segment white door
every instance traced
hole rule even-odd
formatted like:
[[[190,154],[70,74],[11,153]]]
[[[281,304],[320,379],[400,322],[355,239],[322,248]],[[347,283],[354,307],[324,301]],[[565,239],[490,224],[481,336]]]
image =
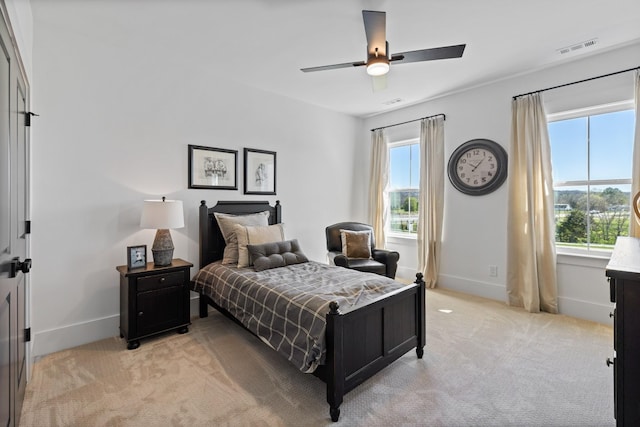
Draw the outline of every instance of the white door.
[[[7,27],[4,21],[0,18],[0,426],[18,426],[24,396],[27,377],[27,301],[28,281],[26,276],[31,266],[31,260],[27,258],[27,240],[30,227],[27,218],[29,207],[29,144],[27,123],[31,117],[28,111],[28,89],[23,78]]]

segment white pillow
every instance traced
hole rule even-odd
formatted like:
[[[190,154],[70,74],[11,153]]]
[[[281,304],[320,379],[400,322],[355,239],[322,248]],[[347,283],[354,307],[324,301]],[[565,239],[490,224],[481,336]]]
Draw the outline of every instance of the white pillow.
[[[234,230],[235,225],[239,224],[244,225],[268,226],[269,211],[264,211],[255,214],[237,215],[213,212],[220,229],[226,245],[224,250],[222,264],[237,264],[238,260],[238,250],[237,237]]]
[[[249,252],[246,245],[256,245],[275,242],[285,241],[284,224],[280,223],[267,226],[251,226],[237,225],[233,228],[237,237],[238,253],[238,261],[237,266],[238,268],[247,267],[251,265]]]

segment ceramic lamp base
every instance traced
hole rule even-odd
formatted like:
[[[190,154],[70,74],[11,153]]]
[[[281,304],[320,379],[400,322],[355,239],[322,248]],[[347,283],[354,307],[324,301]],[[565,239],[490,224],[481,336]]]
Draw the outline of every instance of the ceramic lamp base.
[[[166,266],[171,265],[173,257],[174,248],[170,233],[168,229],[158,229],[153,243],[152,250],[155,266]]]

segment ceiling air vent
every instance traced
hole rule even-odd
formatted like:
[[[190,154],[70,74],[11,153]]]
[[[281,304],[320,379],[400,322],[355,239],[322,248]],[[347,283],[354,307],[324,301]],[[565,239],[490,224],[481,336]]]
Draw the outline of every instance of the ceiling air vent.
[[[402,102],[402,99],[400,98],[396,98],[382,103],[385,105],[391,105]]]
[[[592,47],[597,44],[597,38],[595,38],[586,41],[569,46],[559,49],[556,51],[561,55],[579,51],[583,49]]]

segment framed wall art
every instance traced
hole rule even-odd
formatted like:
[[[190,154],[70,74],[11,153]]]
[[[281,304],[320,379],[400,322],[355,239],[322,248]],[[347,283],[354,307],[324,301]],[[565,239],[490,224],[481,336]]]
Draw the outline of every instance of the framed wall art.
[[[237,151],[225,149],[193,145],[188,145],[188,188],[199,189],[210,189],[237,190]]]
[[[276,195],[276,152],[246,148],[244,150],[244,194],[251,194],[272,195]]]
[[[131,246],[127,247],[127,266],[129,270],[134,269],[141,268],[145,268],[147,263],[147,245],[139,245],[137,246]]]

